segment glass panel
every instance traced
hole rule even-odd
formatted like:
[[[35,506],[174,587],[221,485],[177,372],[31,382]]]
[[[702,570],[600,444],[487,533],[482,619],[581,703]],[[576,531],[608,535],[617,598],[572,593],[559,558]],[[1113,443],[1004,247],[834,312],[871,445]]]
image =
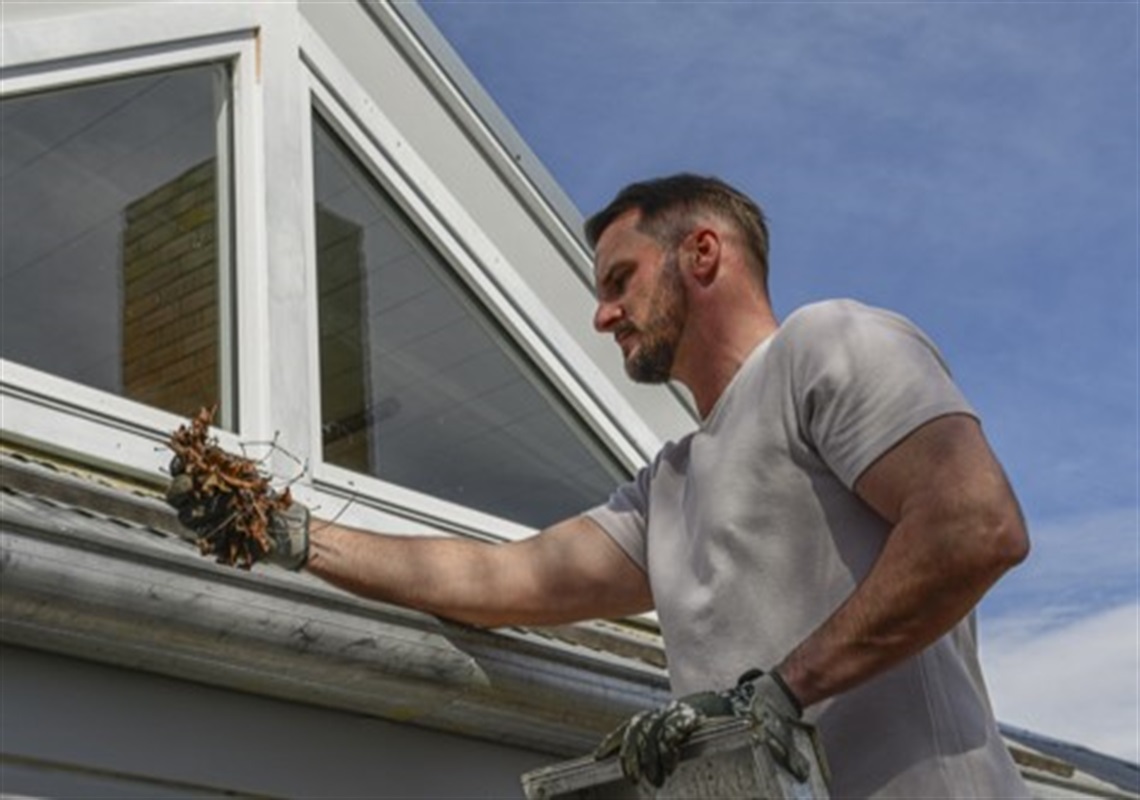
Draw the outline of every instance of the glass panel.
[[[605,500],[620,472],[577,420],[550,401],[550,391],[417,231],[319,118],[314,125],[323,440],[325,460],[469,507],[540,528]]]
[[[220,424],[233,425],[230,375],[223,374],[228,358],[231,322],[228,313],[219,314],[220,283],[229,280],[229,186],[218,178],[219,160],[229,158],[229,77],[225,67],[212,65],[120,79],[6,99],[0,102],[0,240],[0,356],[12,361],[186,416],[203,406],[221,405]]]

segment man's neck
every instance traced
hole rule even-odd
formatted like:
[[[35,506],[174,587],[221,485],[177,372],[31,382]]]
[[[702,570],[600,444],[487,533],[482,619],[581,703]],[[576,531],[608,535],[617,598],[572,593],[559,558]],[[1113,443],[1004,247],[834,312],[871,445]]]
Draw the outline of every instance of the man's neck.
[[[778,329],[778,322],[769,312],[750,316],[730,332],[714,325],[702,334],[700,330],[687,331],[686,354],[682,352],[675,378],[690,390],[702,420],[707,417],[744,363],[757,346],[772,335]]]

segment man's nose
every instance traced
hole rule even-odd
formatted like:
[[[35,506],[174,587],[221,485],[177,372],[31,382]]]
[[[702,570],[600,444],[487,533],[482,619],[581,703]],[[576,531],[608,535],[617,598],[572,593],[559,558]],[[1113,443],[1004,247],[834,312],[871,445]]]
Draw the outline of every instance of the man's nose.
[[[604,333],[615,325],[622,315],[622,313],[619,305],[611,302],[599,301],[594,315],[593,324],[596,331],[600,333]]]

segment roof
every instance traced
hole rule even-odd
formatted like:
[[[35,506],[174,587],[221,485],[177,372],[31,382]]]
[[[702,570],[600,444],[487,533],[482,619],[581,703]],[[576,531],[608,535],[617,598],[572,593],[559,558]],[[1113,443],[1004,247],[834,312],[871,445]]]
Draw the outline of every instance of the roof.
[[[1140,796],[1140,765],[1119,758],[1094,751],[1082,745],[1066,742],[1012,726],[1002,725],[1001,731],[1007,742],[1026,747],[1052,761],[1036,761],[1036,768],[1043,772],[1052,772],[1058,779],[1065,778],[1069,783],[1082,782],[1078,772],[1120,789],[1133,796]],[[1034,766],[1028,759],[1020,758],[1018,762],[1025,766]],[[1015,759],[1018,752],[1014,749]]]
[[[352,711],[562,755],[577,755],[594,747],[599,737],[634,711],[663,702],[669,693],[656,637],[632,627],[602,623],[547,629],[477,630],[406,609],[356,598],[309,575],[256,567],[248,572],[213,564],[181,537],[175,516],[155,491],[89,474],[72,473],[43,460],[0,451],[0,553],[3,563],[0,603],[4,622],[0,634],[4,642],[264,695]]]

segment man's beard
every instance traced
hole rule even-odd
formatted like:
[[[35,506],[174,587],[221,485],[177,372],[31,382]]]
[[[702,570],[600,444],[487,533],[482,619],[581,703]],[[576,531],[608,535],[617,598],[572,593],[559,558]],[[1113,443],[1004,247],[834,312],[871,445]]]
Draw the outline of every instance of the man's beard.
[[[652,384],[666,383],[670,378],[678,346],[685,322],[686,300],[681,282],[677,254],[675,250],[668,258],[662,269],[649,304],[651,316],[644,325],[636,328],[640,341],[638,347],[625,363],[626,374],[636,382]]]

